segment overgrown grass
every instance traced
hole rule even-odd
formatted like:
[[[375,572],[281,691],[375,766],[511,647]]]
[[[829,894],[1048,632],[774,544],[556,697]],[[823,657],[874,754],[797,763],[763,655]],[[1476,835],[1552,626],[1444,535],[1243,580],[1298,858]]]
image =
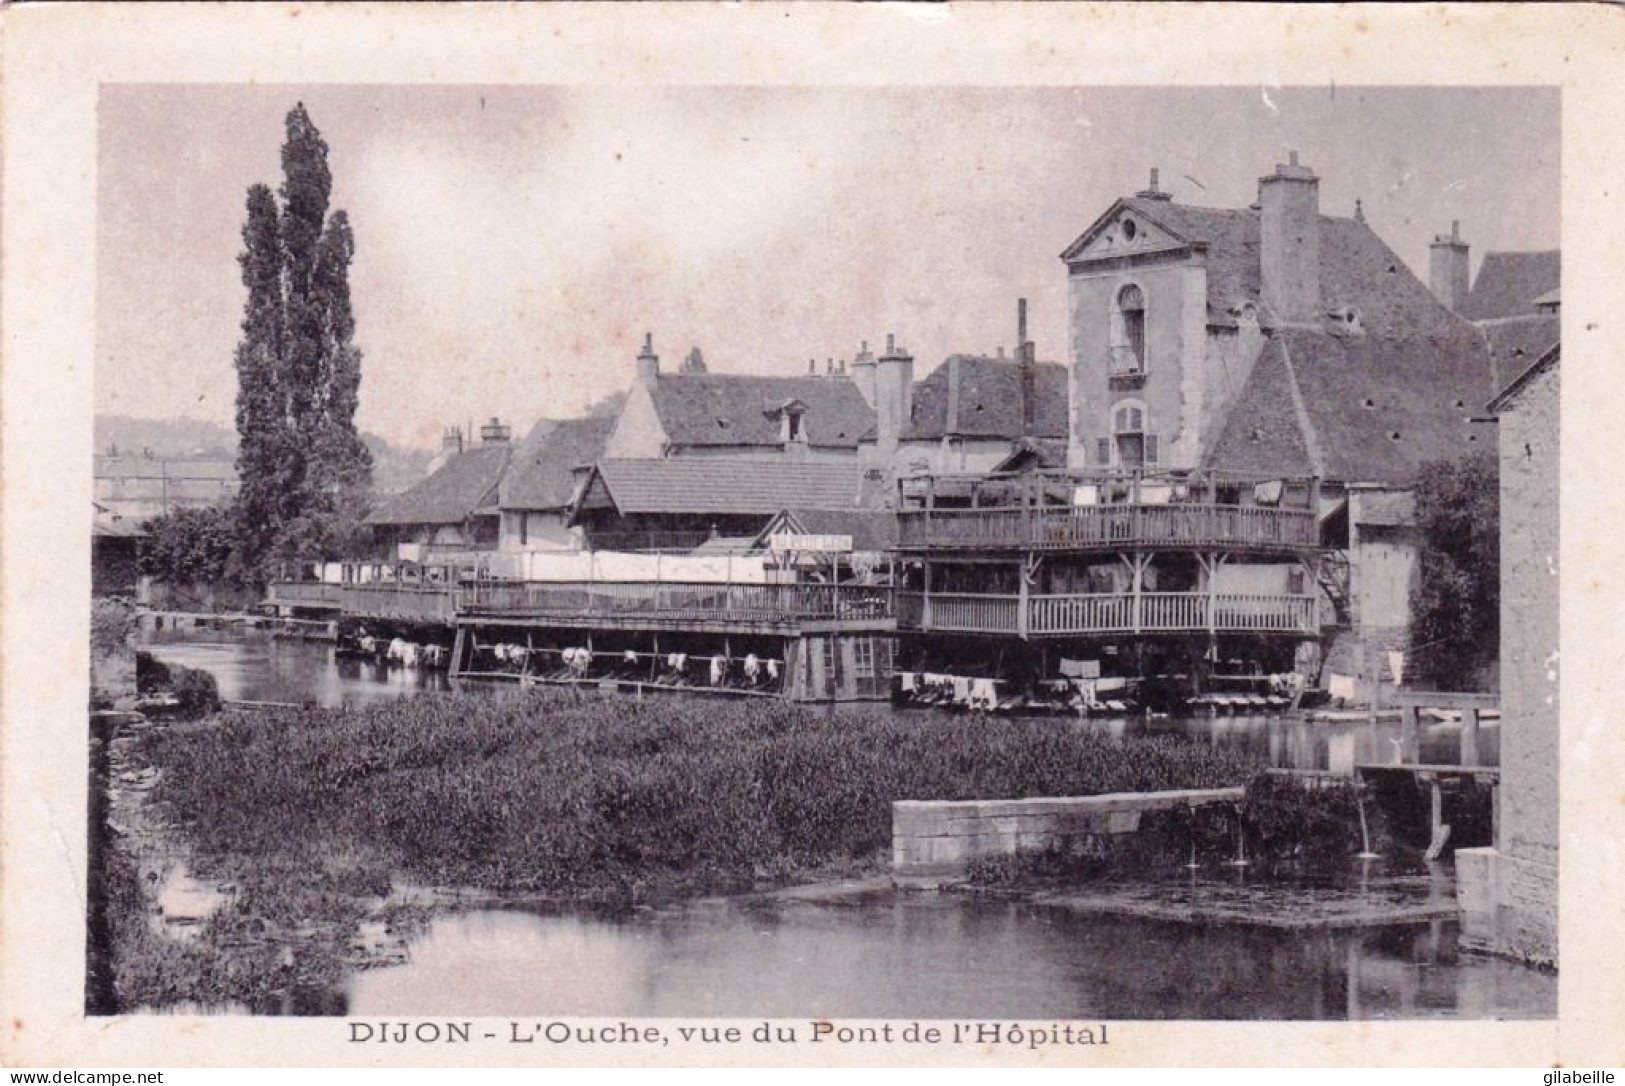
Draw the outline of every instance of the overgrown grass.
[[[157,797],[187,833],[201,860],[243,880],[247,903],[262,911],[305,910],[314,896],[378,890],[396,873],[414,881],[530,891],[566,899],[639,900],[668,894],[716,891],[815,870],[874,863],[889,845],[892,800],[1002,798],[1225,786],[1246,783],[1262,766],[1249,755],[1172,738],[1114,740],[1061,723],[899,717],[883,710],[830,714],[780,704],[583,698],[549,692],[498,699],[465,695],[426,696],[366,708],[224,715],[214,726],[154,737],[153,760],[166,771]]]

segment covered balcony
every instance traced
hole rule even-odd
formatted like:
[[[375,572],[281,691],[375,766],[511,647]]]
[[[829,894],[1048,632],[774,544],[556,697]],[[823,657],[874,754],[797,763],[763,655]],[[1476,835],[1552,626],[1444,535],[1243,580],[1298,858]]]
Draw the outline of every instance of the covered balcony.
[[[1320,633],[1321,601],[1316,595],[1179,592],[1115,593],[1049,595],[948,593],[936,594],[905,592],[897,596],[897,616],[899,629],[941,633],[984,634],[1034,638],[1092,635],[1176,634],[1195,633],[1234,634],[1261,633],[1314,637]]]
[[[899,550],[916,552],[1015,551],[1066,551],[1126,549],[1201,548],[1284,553],[1319,547],[1317,479],[1263,480],[1220,475],[1108,475],[1064,472],[1019,474],[923,475],[899,480]]]

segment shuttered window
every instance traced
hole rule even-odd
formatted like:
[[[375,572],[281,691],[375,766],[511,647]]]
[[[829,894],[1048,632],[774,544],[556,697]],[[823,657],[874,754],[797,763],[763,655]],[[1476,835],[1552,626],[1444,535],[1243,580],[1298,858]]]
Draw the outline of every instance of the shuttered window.
[[[1159,457],[1159,439],[1157,434],[1149,434],[1145,436],[1145,462],[1148,464],[1157,464]]]
[[[1111,444],[1109,439],[1105,438],[1097,439],[1097,462],[1102,466],[1109,466],[1111,458]]]

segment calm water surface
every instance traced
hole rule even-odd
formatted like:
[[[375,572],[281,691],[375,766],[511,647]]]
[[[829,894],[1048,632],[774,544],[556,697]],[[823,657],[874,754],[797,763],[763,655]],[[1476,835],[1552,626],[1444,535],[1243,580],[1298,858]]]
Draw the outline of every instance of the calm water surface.
[[[1349,931],[1290,931],[1238,925],[1204,925],[1085,915],[1057,907],[944,894],[884,892],[845,902],[762,900],[702,902],[619,921],[497,908],[443,917],[410,946],[408,963],[355,974],[346,996],[349,1015],[629,1016],[1218,1019],[1527,1018],[1555,1015],[1556,978],[1505,962],[1457,953],[1454,925],[1444,921]]]
[[[405,963],[357,972],[344,990],[318,1000],[320,1013],[357,1015],[804,1016],[962,1018],[1273,1018],[1550,1017],[1556,1010],[1556,978],[1509,963],[1458,953],[1454,923],[1441,921],[1341,930],[1301,930],[1085,914],[1058,907],[951,894],[883,892],[820,901],[770,897],[697,902],[621,918],[492,907],[443,915],[405,947]],[[182,630],[145,633],[144,646],[162,660],[211,671],[226,699],[354,705],[447,687],[443,675],[337,659],[326,644],[275,639],[259,631]],[[1175,734],[1203,743],[1246,749],[1286,768],[1325,769],[1396,760],[1398,724],[1320,723],[1278,715],[1055,722],[1120,735]],[[1454,762],[1457,729],[1435,725],[1423,735],[1423,760]],[[1494,760],[1496,727],[1484,727],[1480,747]]]
[[[445,690],[449,682],[441,672],[388,667],[368,661],[335,659],[330,644],[273,638],[264,631],[190,629],[144,632],[142,646],[163,661],[207,670],[216,676],[223,699],[232,700],[296,702],[333,706],[363,703],[428,690]],[[1141,716],[1080,722],[1065,718],[1067,726],[1089,728],[1113,735],[1176,735],[1207,744],[1248,750],[1280,768],[1352,771],[1354,764],[1398,762],[1398,722],[1311,722],[1294,713],[1223,717],[1203,715],[1149,718]],[[1457,764],[1459,726],[1437,723],[1422,729],[1421,760],[1441,764]],[[1481,726],[1479,745],[1483,764],[1498,765],[1498,723],[1490,720]],[[907,710],[925,722],[938,714],[932,710]],[[1051,726],[1064,721],[1052,717],[1032,719]]]

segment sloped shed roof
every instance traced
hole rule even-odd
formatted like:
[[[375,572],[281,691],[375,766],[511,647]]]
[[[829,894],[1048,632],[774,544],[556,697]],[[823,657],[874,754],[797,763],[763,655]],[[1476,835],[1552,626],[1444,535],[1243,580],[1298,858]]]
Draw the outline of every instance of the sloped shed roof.
[[[781,424],[769,414],[792,399],[806,405],[802,422],[810,447],[855,448],[860,438],[874,424],[874,412],[851,379],[823,377],[779,377],[733,374],[696,374],[660,375],[651,386],[652,401],[670,443],[691,446],[780,446]]]
[[[422,481],[385,501],[365,519],[371,525],[461,524],[471,515],[494,504],[498,487],[510,460],[512,445],[502,442],[473,447],[452,458]]]
[[[511,465],[501,481],[498,504],[504,509],[548,510],[565,508],[573,500],[577,468],[589,466],[600,457],[616,421],[612,416],[539,421],[515,450]]]
[[[702,457],[679,457],[663,459],[602,459],[596,464],[586,486],[592,500],[604,498],[621,514],[774,514],[789,507],[852,508],[860,498],[862,473],[855,458],[836,461]]]

